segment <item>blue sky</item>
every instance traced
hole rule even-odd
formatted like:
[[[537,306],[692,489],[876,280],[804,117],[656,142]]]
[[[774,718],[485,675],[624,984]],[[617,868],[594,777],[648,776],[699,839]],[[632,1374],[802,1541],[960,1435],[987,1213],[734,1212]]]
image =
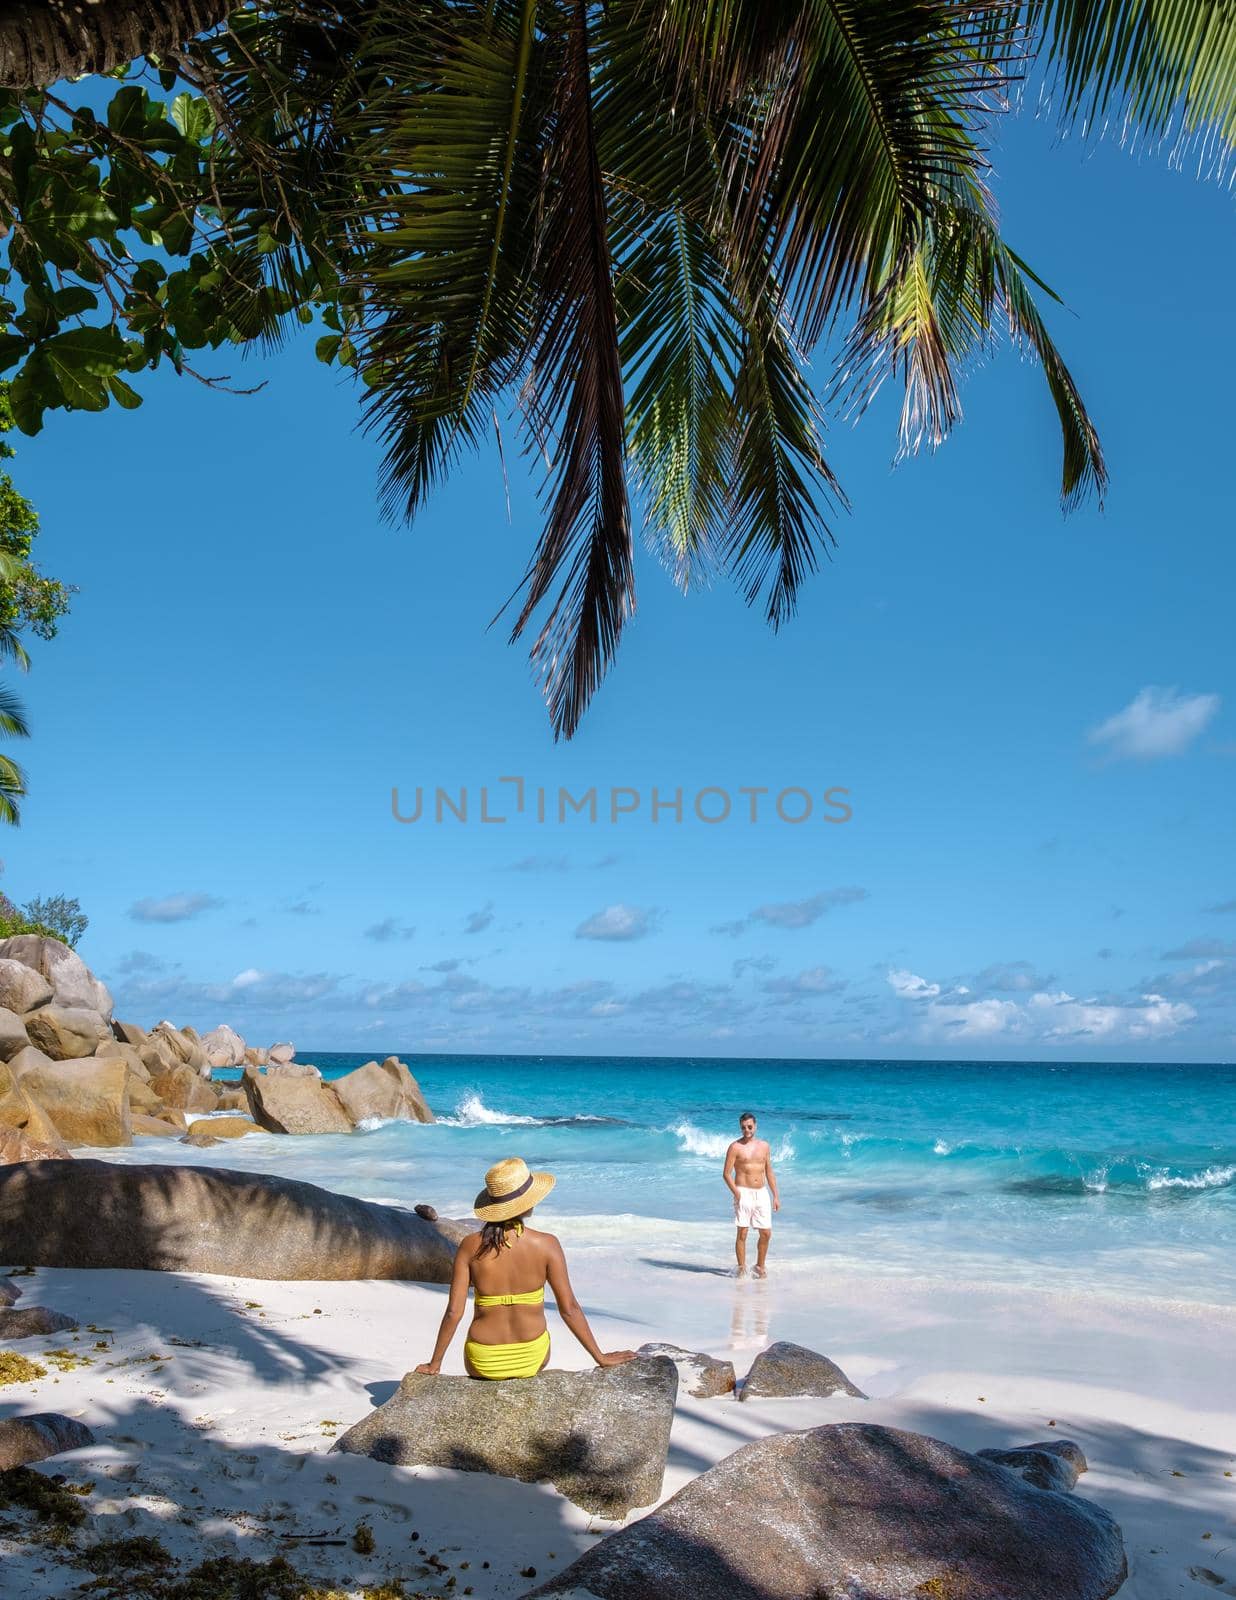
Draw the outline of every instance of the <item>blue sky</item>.
[[[1231,399],[1236,332],[1223,295],[1236,242],[1231,193],[1108,146],[1083,151],[1029,118],[1006,128],[995,158],[1007,237],[1069,301],[1051,322],[1100,425],[1114,480],[1105,513],[1059,514],[1057,441],[1040,373],[1008,351],[966,385],[966,422],[941,452],[893,468],[894,412],[882,400],[857,428],[837,421],[827,443],[855,509],[838,523],[839,547],[779,638],[726,587],[681,597],[650,555],[641,555],[639,609],[612,673],[572,745],[555,746],[523,653],[486,624],[517,582],[536,528],[536,500],[515,459],[511,523],[496,461],[469,462],[413,531],[385,527],[375,513],[376,448],[356,430],[355,395],[302,346],[230,369],[264,391],[241,399],[157,375],[141,411],[53,417],[37,441],[20,441],[15,476],[43,514],[42,564],[79,588],[72,613],[23,686],[34,726],[24,826],[1,841],[8,895],[77,894],[92,919],[81,949],[134,1021],[232,1022],[257,1044],[282,1036],[313,1049],[1230,1060],[1236,1053],[1236,698],[1231,641]],[[470,791],[469,821],[396,823],[390,793],[410,811],[417,787]],[[601,816],[537,823],[531,791],[598,791]],[[498,825],[477,821],[481,785],[501,813],[504,774],[526,780],[527,809]],[[731,820],[711,827],[690,817],[692,796],[708,785],[733,795]],[[772,799],[789,786],[810,791],[817,814],[799,826],[777,820]],[[684,791],[684,822],[648,817],[652,787]],[[605,814],[612,787],[639,791],[640,811],[611,824]],[[850,821],[820,821],[824,790],[849,790]],[[740,786],[768,788],[751,824]]]

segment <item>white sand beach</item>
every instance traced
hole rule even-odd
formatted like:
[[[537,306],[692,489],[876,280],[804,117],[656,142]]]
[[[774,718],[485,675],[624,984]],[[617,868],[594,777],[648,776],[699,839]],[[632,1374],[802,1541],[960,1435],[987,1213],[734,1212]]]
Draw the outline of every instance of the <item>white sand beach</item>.
[[[566,1565],[616,1525],[583,1513],[549,1487],[436,1469],[391,1468],[357,1456],[327,1454],[336,1435],[389,1396],[405,1371],[427,1356],[443,1303],[443,1288],[396,1282],[299,1283],[157,1273],[41,1269],[20,1279],[23,1306],[44,1304],[82,1319],[79,1331],[26,1340],[13,1347],[50,1368],[46,1379],[0,1390],[0,1416],[47,1409],[83,1420],[98,1442],[42,1466],[95,1487],[85,1502],[97,1537],[155,1533],[177,1557],[285,1555],[318,1586],[347,1594],[397,1578],[414,1594],[513,1597]],[[816,1286],[810,1313],[777,1283],[738,1282],[685,1260],[625,1274],[577,1273],[577,1288],[604,1348],[668,1339],[733,1359],[741,1378],[754,1354],[776,1338],[793,1338],[831,1356],[870,1397],[760,1401],[678,1398],[664,1496],[748,1441],[769,1432],[856,1419],[924,1432],[971,1450],[1067,1436],[1082,1445],[1091,1467],[1075,1491],[1104,1505],[1122,1525],[1131,1570],[1121,1600],[1236,1592],[1236,1392],[1231,1378],[1236,1314],[1228,1308],[1001,1289],[844,1277]],[[81,1586],[83,1572],[44,1546],[0,1542],[0,1593],[9,1597],[69,1595]],[[583,1367],[587,1358],[550,1312],[554,1366]],[[373,1553],[357,1555],[351,1541],[359,1523],[373,1529]],[[57,1371],[55,1349],[88,1363]],[[458,1341],[443,1370],[463,1371]]]

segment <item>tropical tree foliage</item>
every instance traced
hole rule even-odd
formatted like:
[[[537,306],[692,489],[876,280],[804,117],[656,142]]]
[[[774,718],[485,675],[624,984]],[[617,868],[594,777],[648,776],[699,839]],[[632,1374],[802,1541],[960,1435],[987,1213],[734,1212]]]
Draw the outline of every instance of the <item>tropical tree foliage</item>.
[[[1064,504],[1102,490],[1106,473],[1095,428],[1043,315],[1054,296],[1000,233],[985,152],[993,128],[1034,72],[1065,123],[1120,132],[1219,164],[1236,132],[1236,0],[606,0],[274,0],[233,8],[228,26],[177,49],[163,30],[144,66],[103,103],[96,86],[15,88],[1,103],[0,220],[8,229],[0,358],[12,372],[16,421],[33,432],[48,409],[138,405],[141,372],[164,361],[192,373],[191,352],[281,337],[296,322],[318,323],[318,355],[357,370],[366,420],[384,444],[383,502],[410,518],[463,454],[514,428],[545,474],[543,529],[512,607],[513,636],[529,635],[556,731],[570,736],[611,659],[633,604],[636,523],[682,585],[725,570],[778,627],[829,543],[843,495],[824,454],[821,417],[831,406],[858,408],[889,378],[902,387],[901,449],[940,444],[960,416],[963,375],[1002,336],[1038,358],[1060,424]],[[133,0],[104,0],[100,14],[133,15]],[[15,57],[0,6],[0,64]]]

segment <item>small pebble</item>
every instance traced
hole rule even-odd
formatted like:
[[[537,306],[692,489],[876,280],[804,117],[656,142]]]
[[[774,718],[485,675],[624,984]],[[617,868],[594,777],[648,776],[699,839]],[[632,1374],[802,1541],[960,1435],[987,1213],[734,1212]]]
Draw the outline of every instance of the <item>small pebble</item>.
[[[536,1568],[531,1566],[521,1570],[520,1575],[525,1578],[531,1578],[536,1576]]]

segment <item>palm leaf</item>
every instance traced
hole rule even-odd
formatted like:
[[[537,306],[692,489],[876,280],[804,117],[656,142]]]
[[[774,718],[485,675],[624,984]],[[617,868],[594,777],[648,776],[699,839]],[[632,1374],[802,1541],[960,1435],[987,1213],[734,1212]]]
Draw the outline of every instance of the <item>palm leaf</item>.
[[[20,807],[18,803],[26,794],[26,781],[24,771],[9,758],[0,753],[0,823],[13,826],[20,826]]]
[[[572,734],[614,654],[623,625],[634,608],[632,533],[626,481],[624,401],[604,185],[596,144],[593,115],[588,4],[573,0],[549,136],[546,178],[547,197],[538,258],[538,289],[526,398],[532,442],[557,441],[547,521],[525,579],[526,596],[511,637],[518,638],[555,585],[558,591],[533,647],[532,658],[542,680],[556,737]]]
[[[535,0],[451,7],[414,37],[382,32],[383,67],[392,82],[366,113],[378,125],[364,156],[380,190],[371,200],[380,220],[371,233],[361,277],[367,299],[362,364],[373,390],[366,415],[385,442],[384,491],[387,509],[412,517],[465,445],[475,445],[488,434],[495,396],[513,377],[528,325],[526,279],[538,162],[535,104],[539,74]],[[393,177],[399,193],[386,193]]]
[[[1011,8],[1040,50],[1057,110],[1064,119],[1102,130],[1115,129],[1124,137],[1141,136],[1153,144],[1170,143],[1176,159],[1192,148],[1198,152],[1202,166],[1221,170],[1236,140],[1236,4],[1231,0],[1033,0]]]
[[[19,698],[6,687],[0,684],[0,735],[11,737],[28,737],[30,732],[24,708]]]

